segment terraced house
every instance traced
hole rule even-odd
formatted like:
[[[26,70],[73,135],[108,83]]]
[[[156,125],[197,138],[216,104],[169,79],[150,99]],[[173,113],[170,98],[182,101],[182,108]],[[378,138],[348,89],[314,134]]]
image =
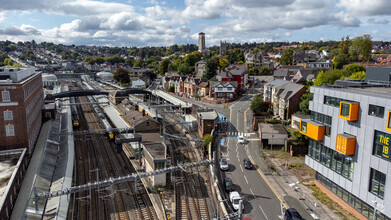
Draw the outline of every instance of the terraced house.
[[[388,74],[384,79],[389,79],[389,71],[381,71],[376,73],[375,69],[367,68],[367,81],[337,81],[337,86],[310,87],[314,97],[309,106],[311,113],[310,119],[302,119],[300,123],[300,132],[309,138],[308,154],[305,160],[306,164],[316,171],[316,185],[328,194],[336,201],[350,210],[361,219],[391,219],[391,106],[391,80],[379,81],[375,84],[370,82],[370,78],[381,73]]]

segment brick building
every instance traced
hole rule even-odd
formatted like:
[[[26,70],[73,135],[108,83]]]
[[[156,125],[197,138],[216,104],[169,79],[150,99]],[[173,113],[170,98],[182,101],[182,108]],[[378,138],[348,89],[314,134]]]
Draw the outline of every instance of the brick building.
[[[38,136],[42,122],[42,118],[41,111],[44,105],[44,97],[42,79],[41,73],[36,73],[34,68],[6,67],[0,67],[0,90],[1,94],[0,101],[0,139],[2,140],[0,144],[0,150],[3,150],[19,148],[27,148],[27,154],[32,152]]]
[[[197,112],[197,119],[198,129],[198,133],[201,138],[206,134],[210,134],[211,132],[215,127],[216,121],[218,118],[218,117],[217,113],[213,110],[211,111],[201,111]]]

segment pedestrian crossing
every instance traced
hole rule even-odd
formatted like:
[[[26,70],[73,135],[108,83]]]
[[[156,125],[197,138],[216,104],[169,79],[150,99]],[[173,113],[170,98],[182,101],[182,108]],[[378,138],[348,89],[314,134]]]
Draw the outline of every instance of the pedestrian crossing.
[[[236,136],[234,137],[241,136],[246,137],[248,133],[242,132],[227,132],[227,136]]]

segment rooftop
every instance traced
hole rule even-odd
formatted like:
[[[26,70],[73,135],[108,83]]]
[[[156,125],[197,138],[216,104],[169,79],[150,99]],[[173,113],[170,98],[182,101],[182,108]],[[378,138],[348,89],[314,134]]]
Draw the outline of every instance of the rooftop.
[[[35,68],[31,68],[13,67],[0,67],[0,83],[19,83],[29,77],[35,74]]]

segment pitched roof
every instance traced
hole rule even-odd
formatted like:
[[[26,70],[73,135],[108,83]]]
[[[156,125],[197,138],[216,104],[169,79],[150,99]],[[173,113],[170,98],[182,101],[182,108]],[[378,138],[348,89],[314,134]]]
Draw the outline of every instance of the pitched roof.
[[[271,87],[278,87],[282,85],[284,85],[288,83],[289,83],[289,81],[278,79],[276,80],[275,80],[271,82],[264,84],[264,86]]]
[[[203,82],[199,84],[198,87],[201,88],[206,88],[210,85],[209,84],[208,82]]]
[[[276,96],[286,100],[288,100],[300,90],[306,86],[294,83],[289,83],[280,87],[279,91],[277,92]]]
[[[228,87],[226,86],[231,85],[235,87],[236,89],[238,85],[236,81],[211,81],[210,83],[210,87],[212,88],[218,86],[218,85],[222,85],[224,87]]]

